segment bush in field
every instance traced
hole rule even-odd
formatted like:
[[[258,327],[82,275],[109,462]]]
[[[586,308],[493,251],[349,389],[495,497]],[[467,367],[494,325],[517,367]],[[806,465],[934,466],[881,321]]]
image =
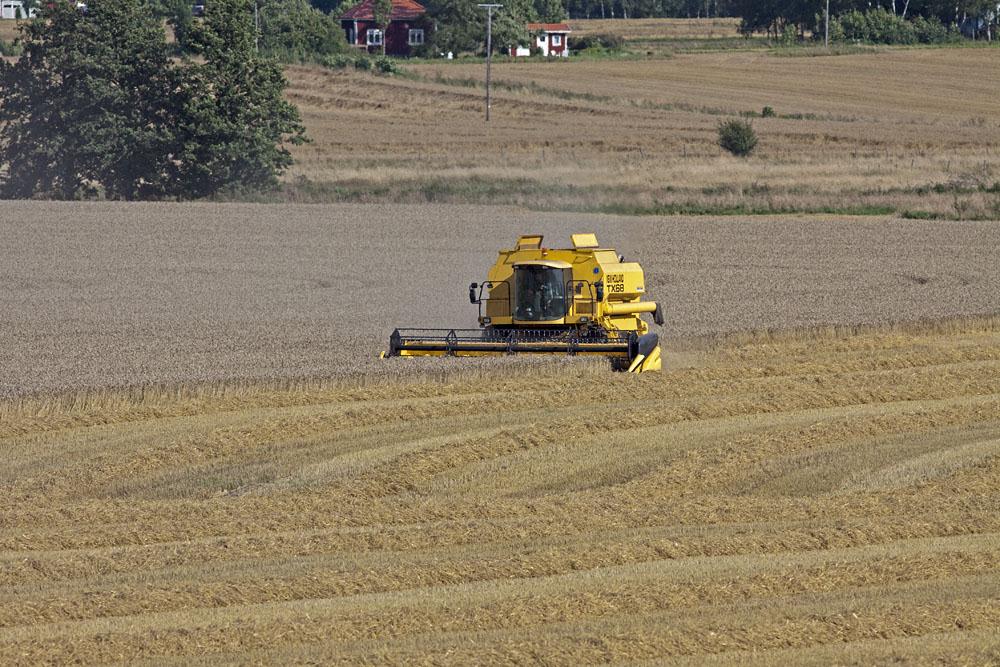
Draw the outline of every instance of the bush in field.
[[[935,19],[929,19],[918,15],[913,21],[913,26],[916,36],[918,42],[927,44],[942,43],[957,40],[959,36],[959,33],[952,31],[943,23]]]
[[[789,24],[783,28],[779,41],[782,45],[789,46],[793,45],[798,42],[799,36],[799,32],[795,25]]]
[[[20,43],[16,40],[12,41],[7,41],[0,38],[0,56],[4,56],[13,57],[20,56],[23,50]]]
[[[394,74],[398,71],[395,62],[390,57],[382,55],[375,58],[374,62],[374,66],[377,72],[385,74]]]
[[[273,185],[292,159],[285,145],[306,140],[297,110],[282,97],[286,82],[278,63],[255,56],[253,25],[245,18],[252,9],[251,0],[212,0],[204,20],[191,25],[190,44],[200,60],[170,60],[162,24],[145,0],[90,0],[86,14],[77,10],[74,3],[60,2],[46,6],[45,20],[32,21],[22,28],[24,55],[15,63],[0,62],[0,163],[7,164],[7,175],[0,184],[0,194],[10,198],[45,197],[68,199],[103,195],[110,199],[200,198],[230,187],[250,189]]]
[[[720,123],[718,130],[718,145],[736,156],[748,156],[756,147],[758,143],[758,138],[750,122],[733,119]]]
[[[319,60],[320,64],[331,69],[343,69],[354,65],[354,58],[347,54],[334,54],[323,57]]]

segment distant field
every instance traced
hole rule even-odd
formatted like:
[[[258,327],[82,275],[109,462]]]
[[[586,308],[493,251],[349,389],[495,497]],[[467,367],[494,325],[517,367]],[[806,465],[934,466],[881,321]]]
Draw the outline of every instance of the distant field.
[[[578,19],[568,21],[575,35],[583,35],[599,33],[620,35],[629,41],[655,39],[710,39],[729,38],[737,36],[740,18],[708,18],[706,19]]]
[[[0,664],[76,663],[292,663],[577,664],[667,658],[686,664],[996,664],[1000,650],[1000,327],[992,320],[842,336],[757,337],[672,358],[670,372],[629,377],[586,364],[388,384],[303,384],[279,391],[258,387],[97,395],[73,401],[45,401],[0,407]]]
[[[547,209],[642,213],[748,214],[781,212],[886,213],[949,218],[1000,218],[1000,168],[995,147],[1000,141],[999,71],[994,49],[956,48],[903,50],[828,57],[784,57],[759,51],[684,54],[665,60],[495,63],[493,120],[488,127],[483,120],[483,64],[450,63],[403,65],[419,78],[387,77],[306,67],[290,67],[290,98],[300,106],[315,143],[299,148],[293,174],[313,180],[311,187],[292,187],[292,196],[307,200],[509,203]],[[760,114],[769,105],[777,117],[752,119],[761,140],[757,155],[745,160],[727,155],[716,144],[716,124],[744,113]]]

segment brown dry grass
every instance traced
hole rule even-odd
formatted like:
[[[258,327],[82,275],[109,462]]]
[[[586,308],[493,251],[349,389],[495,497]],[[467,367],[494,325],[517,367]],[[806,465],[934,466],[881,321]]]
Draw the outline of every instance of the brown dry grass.
[[[589,366],[382,386],[309,384],[278,390],[251,386],[141,395],[92,394],[74,403],[47,401],[6,404],[0,423],[0,663],[13,664],[117,661],[391,663],[420,661],[447,664],[534,662],[569,664],[673,658],[686,663],[990,663],[1000,659],[1000,493],[1000,326],[990,319],[842,336],[819,332],[732,342],[691,352],[666,373],[630,377]]]
[[[0,39],[7,41],[12,41],[20,36],[18,28],[22,21],[6,20],[0,20]]]
[[[993,49],[952,48],[904,50],[820,58],[781,57],[763,52],[681,54],[669,60],[497,63],[494,120],[488,127],[482,120],[482,89],[483,65],[454,63],[406,66],[422,79],[395,78],[293,66],[290,98],[301,107],[315,143],[298,150],[294,173],[327,185],[318,192],[301,189],[296,195],[324,199],[522,203],[549,209],[682,212],[823,211],[916,211],[954,218],[1000,216],[1000,170],[995,149],[1000,137],[996,91],[1000,82]],[[764,106],[772,106],[780,117],[753,120],[761,141],[758,154],[748,160],[724,155],[715,142],[718,121],[745,111],[760,112]]]

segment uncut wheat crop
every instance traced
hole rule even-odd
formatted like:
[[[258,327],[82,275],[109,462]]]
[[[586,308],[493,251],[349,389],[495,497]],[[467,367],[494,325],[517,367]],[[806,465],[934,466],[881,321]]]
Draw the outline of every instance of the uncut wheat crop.
[[[552,247],[568,244],[570,233],[588,231],[646,269],[648,297],[661,303],[668,318],[661,333],[672,341],[736,331],[888,323],[966,315],[985,315],[1000,311],[999,227],[989,222],[908,221],[827,217],[681,218],[635,218],[527,211],[508,208],[416,205],[277,206],[242,204],[107,204],[23,202],[7,204],[0,218],[0,233],[8,253],[0,293],[0,396],[123,386],[231,380],[330,378],[363,375],[372,380],[452,366],[448,361],[378,360],[394,327],[476,327],[477,308],[468,303],[467,285],[483,280],[499,249],[513,246],[519,233],[541,232]]]

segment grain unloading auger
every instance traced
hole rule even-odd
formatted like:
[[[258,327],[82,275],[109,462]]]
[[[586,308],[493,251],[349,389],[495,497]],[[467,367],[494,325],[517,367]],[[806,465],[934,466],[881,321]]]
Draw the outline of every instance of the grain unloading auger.
[[[502,250],[495,265],[490,269],[486,282],[470,284],[470,302],[479,306],[480,330],[444,329],[395,329],[383,356],[491,356],[522,353],[543,354],[597,355],[611,358],[614,368],[631,372],[657,371],[662,367],[658,334],[648,332],[648,325],[640,315],[650,313],[657,325],[663,325],[663,313],[658,303],[641,300],[646,291],[643,270],[637,262],[626,262],[612,249],[600,248],[595,234],[573,234],[570,249],[550,249],[542,247],[542,235],[521,236],[514,250]]]

